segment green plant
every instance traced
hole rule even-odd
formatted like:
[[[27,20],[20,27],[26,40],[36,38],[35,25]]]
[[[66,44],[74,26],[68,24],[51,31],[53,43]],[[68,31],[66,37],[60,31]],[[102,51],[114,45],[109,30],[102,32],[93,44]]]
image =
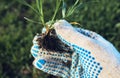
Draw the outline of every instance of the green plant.
[[[30,7],[39,17],[40,21],[39,22],[31,20],[31,19],[24,17],[25,19],[31,22],[32,22],[36,23],[41,24],[49,30],[49,29],[53,28],[52,23],[53,25],[56,20],[55,18],[56,18],[57,13],[61,8],[60,6],[62,5],[62,15],[61,19],[65,19],[73,14],[77,9],[78,8],[83,4],[79,2],[81,1],[80,0],[76,0],[74,4],[69,8],[67,9],[65,0],[56,0],[56,7],[54,13],[51,20],[50,18],[49,21],[49,25],[51,26],[48,26],[45,22],[44,17],[45,19],[43,9],[43,2],[45,1],[41,0],[36,0],[36,4],[37,8],[35,8],[30,5],[24,1],[24,4]]]

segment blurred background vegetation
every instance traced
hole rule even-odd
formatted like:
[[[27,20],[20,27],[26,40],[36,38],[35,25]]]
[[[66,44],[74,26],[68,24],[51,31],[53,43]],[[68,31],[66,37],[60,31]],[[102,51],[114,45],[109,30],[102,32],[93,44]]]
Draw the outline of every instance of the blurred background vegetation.
[[[39,20],[38,16],[28,7],[20,3],[16,0],[0,0],[0,78],[51,78],[53,77],[36,69],[32,66],[32,61],[34,60],[30,53],[30,49],[32,45],[32,40],[35,34],[41,32],[41,26],[37,24],[29,22],[24,19],[24,17],[28,17],[34,20]],[[74,14],[70,17],[66,19],[69,21],[74,21],[79,22],[83,25],[82,28],[85,28],[96,32],[100,34],[105,38],[115,45],[115,46],[120,52],[120,0],[99,0],[99,2],[97,3],[93,3],[85,4],[81,9],[77,9],[79,10],[75,12],[78,14]],[[44,8],[45,20],[47,21],[51,19],[51,15],[53,14],[53,10],[55,5],[55,0],[45,0],[44,4]],[[26,0],[27,2],[33,6],[35,6],[35,0]],[[74,0],[67,0],[68,6],[67,4],[68,7],[76,1]],[[81,0],[81,2],[85,2],[89,0]],[[58,19],[60,16],[60,14],[58,14]],[[90,0],[88,1],[93,1],[91,0]]]

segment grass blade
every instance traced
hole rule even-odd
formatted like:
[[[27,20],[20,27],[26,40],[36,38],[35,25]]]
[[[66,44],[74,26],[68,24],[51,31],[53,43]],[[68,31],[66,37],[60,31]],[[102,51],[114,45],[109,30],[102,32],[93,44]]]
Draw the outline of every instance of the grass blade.
[[[62,11],[62,17],[65,18],[66,14],[66,4],[64,0],[63,0]]]
[[[56,6],[54,14],[52,18],[52,23],[53,21],[54,20],[59,9],[60,8],[61,0],[57,0],[56,2]]]
[[[24,17],[24,19],[30,22],[36,23],[39,24],[43,24],[41,22],[37,22],[26,17]]]
[[[27,6],[31,8],[36,14],[40,16],[39,12],[32,6],[29,4],[24,0],[16,0],[22,4]]]
[[[45,25],[44,18],[43,7],[42,8],[43,4],[43,0],[36,0],[36,4],[38,11],[41,16],[40,17],[40,21],[41,21],[43,25]]]
[[[72,6],[68,9],[66,17],[70,17],[68,16],[72,15],[76,8],[79,4],[78,4],[80,0],[76,0],[76,1],[73,6]]]

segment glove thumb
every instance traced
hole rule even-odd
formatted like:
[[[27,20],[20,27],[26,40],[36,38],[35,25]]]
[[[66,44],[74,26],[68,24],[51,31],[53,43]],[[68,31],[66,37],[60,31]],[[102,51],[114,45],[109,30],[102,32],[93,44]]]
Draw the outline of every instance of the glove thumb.
[[[87,48],[88,45],[88,50],[90,45],[91,47],[91,43],[93,46],[93,42],[92,44],[93,40],[92,39],[76,31],[72,26],[72,25],[65,20],[61,20],[57,21],[54,25],[54,27],[56,31],[57,35],[61,36],[62,38],[71,43],[75,44],[84,48]]]

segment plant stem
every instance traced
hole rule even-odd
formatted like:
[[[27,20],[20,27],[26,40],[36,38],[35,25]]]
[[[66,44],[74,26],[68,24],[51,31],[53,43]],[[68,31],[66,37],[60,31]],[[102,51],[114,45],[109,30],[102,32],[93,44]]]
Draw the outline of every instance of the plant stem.
[[[40,8],[41,16],[41,20],[44,26],[45,21],[44,23],[44,16],[42,4],[43,4],[43,0],[40,0],[40,6],[41,10]]]
[[[52,24],[54,20],[59,9],[60,8],[61,0],[57,0],[56,2],[56,6],[54,14],[51,21],[52,21]],[[50,28],[52,25],[51,23]]]
[[[43,7],[42,8],[43,4],[43,0],[36,0],[36,4],[39,12],[40,14],[40,20],[42,23],[44,27],[45,25],[44,18]]]

